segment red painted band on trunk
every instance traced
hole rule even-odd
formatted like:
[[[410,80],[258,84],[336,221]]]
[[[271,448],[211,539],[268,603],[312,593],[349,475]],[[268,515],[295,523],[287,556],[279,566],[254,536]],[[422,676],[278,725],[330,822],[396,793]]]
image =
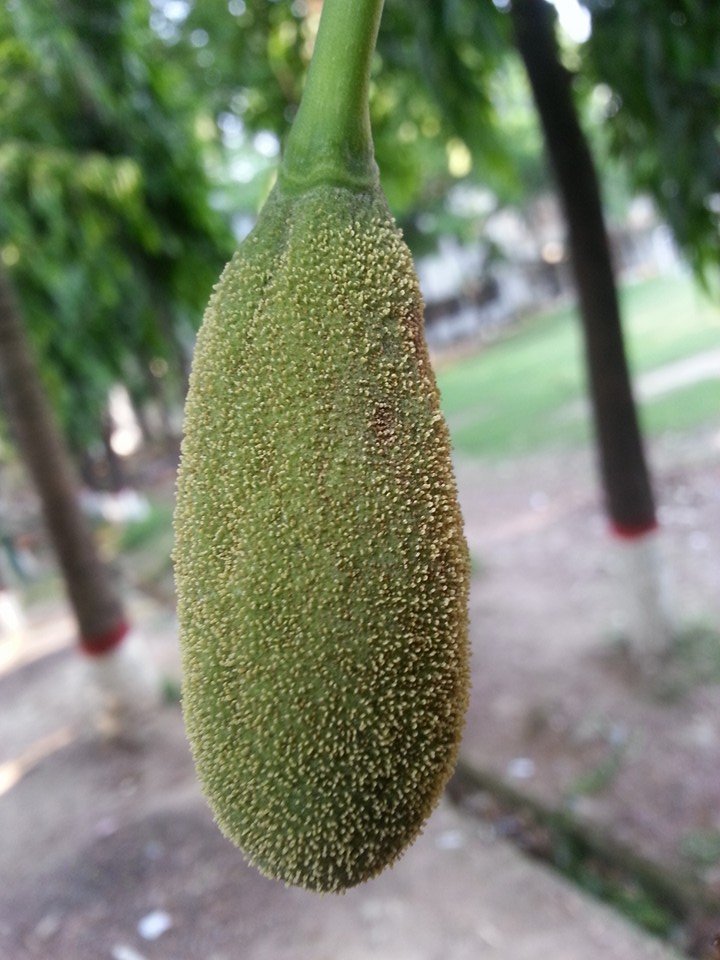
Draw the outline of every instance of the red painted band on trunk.
[[[638,539],[659,529],[659,525],[657,521],[654,517],[652,520],[639,524],[634,525],[630,524],[623,524],[610,519],[610,529],[612,534],[620,539],[629,540]]]
[[[129,625],[126,621],[122,620],[116,626],[102,634],[96,635],[89,637],[81,637],[80,642],[80,647],[83,652],[90,656],[97,656],[107,654],[118,646],[123,640],[129,630]]]

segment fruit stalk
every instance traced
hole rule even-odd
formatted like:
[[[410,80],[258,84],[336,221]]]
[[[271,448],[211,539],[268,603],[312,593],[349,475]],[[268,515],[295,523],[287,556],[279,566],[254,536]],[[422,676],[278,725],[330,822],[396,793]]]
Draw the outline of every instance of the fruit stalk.
[[[325,0],[309,73],[301,103],[290,133],[280,173],[281,184],[287,193],[300,193],[318,184],[330,184],[363,190],[377,183],[377,168],[374,158],[369,111],[369,76],[384,0]]]
[[[368,879],[394,861],[421,830],[448,778],[457,752],[468,693],[467,593],[469,568],[447,434],[422,332],[422,300],[411,257],[381,192],[373,158],[367,101],[370,66],[382,0],[326,0],[310,76],[277,183],[252,231],[223,273],[207,309],[193,361],[177,499],[175,558],[184,671],[183,710],[198,773],[220,827],[264,874],[317,891],[339,891]]]

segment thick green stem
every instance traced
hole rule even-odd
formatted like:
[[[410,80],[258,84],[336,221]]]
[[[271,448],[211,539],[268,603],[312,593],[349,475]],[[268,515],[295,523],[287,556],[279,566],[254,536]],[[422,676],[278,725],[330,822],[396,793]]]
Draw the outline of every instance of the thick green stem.
[[[311,65],[301,103],[289,137],[279,177],[285,191],[298,193],[322,183],[331,183],[359,190],[366,189],[377,182],[369,114],[369,74],[384,0],[325,0]]]

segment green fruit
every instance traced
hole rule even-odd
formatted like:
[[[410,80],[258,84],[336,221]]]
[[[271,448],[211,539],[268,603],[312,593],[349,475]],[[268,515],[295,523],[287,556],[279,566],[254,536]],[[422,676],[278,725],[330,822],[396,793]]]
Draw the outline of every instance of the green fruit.
[[[184,675],[184,715],[198,773],[221,828],[264,873],[314,890],[335,891],[358,884],[391,863],[420,831],[452,770],[468,694],[467,603],[469,564],[450,459],[449,442],[422,333],[422,303],[411,259],[368,164],[315,180],[312,160],[315,127],[294,153],[302,162],[285,166],[255,228],[225,270],[208,307],[194,359],[178,488],[175,555]],[[326,9],[348,20],[348,0],[326,0]],[[362,0],[368,12],[379,15],[378,0]]]
[[[380,194],[320,186],[294,198],[274,193],[253,233],[228,265],[214,294],[199,338],[186,417],[186,434],[178,489],[176,563],[185,679],[184,716],[201,780],[221,828],[263,872],[312,889],[337,890],[365,880],[393,860],[421,829],[452,770],[468,691],[466,608],[469,565],[450,462],[448,438],[421,331],[422,305],[409,254]]]

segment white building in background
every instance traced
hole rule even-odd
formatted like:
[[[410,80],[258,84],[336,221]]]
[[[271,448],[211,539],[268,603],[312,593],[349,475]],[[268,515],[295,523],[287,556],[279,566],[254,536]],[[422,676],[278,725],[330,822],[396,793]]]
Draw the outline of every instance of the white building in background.
[[[565,237],[565,226],[555,198],[549,195],[539,198],[527,209],[505,208],[489,214],[485,222],[482,242],[466,247],[453,238],[442,238],[435,253],[418,259],[417,268],[426,307],[426,335],[431,348],[437,350],[468,340],[488,340],[497,336],[499,331],[526,315],[574,293],[571,267]],[[648,198],[638,197],[631,203],[625,223],[612,226],[610,232],[618,274],[627,279],[638,279],[683,269],[669,229],[658,220],[653,204]]]

